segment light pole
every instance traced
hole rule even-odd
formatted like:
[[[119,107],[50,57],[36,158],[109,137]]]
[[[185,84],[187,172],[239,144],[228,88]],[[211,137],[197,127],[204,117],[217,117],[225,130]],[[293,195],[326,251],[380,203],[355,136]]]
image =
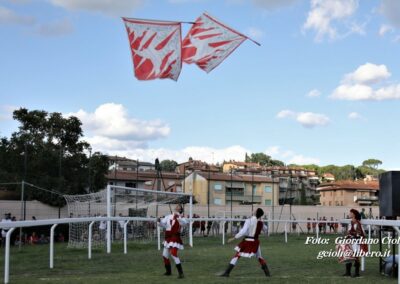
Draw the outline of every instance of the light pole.
[[[274,182],[274,174],[273,169],[271,169],[271,173],[272,187],[272,216],[272,220],[274,220],[274,202],[275,204],[274,200],[275,198],[274,187],[275,189]],[[274,222],[272,222],[272,232],[274,232]]]
[[[210,181],[211,183],[210,176],[210,167],[211,166],[207,165],[208,171],[208,185],[207,200],[207,210],[208,214],[207,215],[209,219],[210,217]]]
[[[232,220],[233,216],[233,169],[231,166],[231,171],[230,176],[231,174],[230,181],[230,186],[231,184],[230,191],[230,203],[231,217]],[[233,222],[231,219],[231,236],[233,232],[233,226],[232,228]]]
[[[88,176],[88,193],[91,193],[92,180],[91,177],[91,160],[92,152],[92,148],[90,145],[88,148],[89,153],[88,170],[89,171]]]
[[[22,183],[21,198],[21,218],[23,218],[23,220],[26,220],[26,204],[24,196],[25,184],[25,183],[27,176],[27,142],[25,142],[24,147],[24,171]]]
[[[254,196],[254,172],[252,169],[252,182],[251,189],[252,193],[251,196],[251,214],[253,214],[253,210]]]
[[[26,177],[27,173],[27,142],[25,142],[24,147],[24,171],[23,178],[21,186],[21,219],[26,220],[26,204],[24,196],[25,184]],[[20,227],[19,234],[19,250],[21,250],[22,240],[22,227]]]
[[[61,143],[60,142],[59,157],[59,192],[61,192],[61,183],[62,167],[62,157],[63,151]]]

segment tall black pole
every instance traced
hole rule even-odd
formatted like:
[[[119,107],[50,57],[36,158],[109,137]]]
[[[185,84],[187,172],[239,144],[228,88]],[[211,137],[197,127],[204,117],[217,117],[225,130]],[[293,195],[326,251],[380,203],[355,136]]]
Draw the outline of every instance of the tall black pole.
[[[28,156],[27,149],[27,144],[25,141],[24,150],[24,175],[22,185],[22,191],[23,209],[23,220],[26,220],[26,201],[24,195],[25,184],[27,177],[27,154]]]
[[[231,189],[230,196],[231,218],[233,218],[233,169],[231,166],[231,180],[230,182],[231,186],[230,191]],[[231,220],[231,235],[233,231],[232,224],[233,224]]]
[[[138,184],[139,180],[138,182],[139,168],[139,159],[137,159],[136,175],[136,188],[139,188]]]
[[[59,192],[61,192],[62,186],[62,160],[63,150],[62,145],[60,142],[60,146],[59,161],[59,183],[58,187]],[[61,217],[60,214],[60,208],[59,211],[59,218]],[[59,203],[59,209],[61,205]]]
[[[58,179],[59,178],[58,182],[59,192],[61,192],[62,182],[61,183],[62,169],[62,157],[63,151],[61,143],[60,142],[59,157],[59,175]]]
[[[26,220],[26,205],[24,196],[25,184],[26,177],[27,173],[27,144],[25,141],[24,148],[24,169],[23,178],[21,186],[21,214],[20,219]],[[20,227],[19,232],[19,250],[21,250],[22,242],[22,227]]]
[[[138,189],[139,188],[138,183],[139,167],[139,159],[137,159],[136,176],[136,189]],[[138,208],[138,191],[136,191],[136,211]]]
[[[251,192],[252,190],[251,199],[251,214],[253,214],[253,210],[254,194],[254,172],[252,169],[252,181]]]
[[[114,171],[114,185],[118,185],[115,183],[117,182],[116,178],[117,174],[117,156],[115,156]]]
[[[208,169],[208,189],[207,196],[208,213],[207,215],[209,219],[210,217],[210,180],[211,182],[210,177],[210,167],[211,166],[207,165]]]
[[[183,191],[185,194],[185,186],[186,172],[186,165],[184,165],[183,168]]]
[[[89,180],[88,187],[88,192],[90,195],[91,191],[92,182],[91,173],[91,159],[92,149],[89,145],[88,149],[89,151],[89,155],[88,168],[89,172],[88,176]],[[88,204],[88,215],[91,216],[91,203],[89,199]]]
[[[92,182],[91,173],[91,161],[92,149],[89,145],[88,151],[89,149],[89,154],[88,169],[89,173],[88,174],[88,193],[91,193]]]
[[[275,197],[274,186],[275,188],[274,183],[274,174],[273,169],[271,169],[271,173],[272,187],[272,215],[271,217],[273,221],[274,219],[274,206],[275,202],[274,201]],[[274,232],[274,222],[272,222],[272,232]]]

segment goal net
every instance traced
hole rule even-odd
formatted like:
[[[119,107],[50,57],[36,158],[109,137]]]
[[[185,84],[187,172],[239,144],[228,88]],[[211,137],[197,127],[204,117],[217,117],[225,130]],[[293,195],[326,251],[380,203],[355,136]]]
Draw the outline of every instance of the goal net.
[[[124,232],[123,228],[126,221],[129,220],[127,226],[127,239],[132,241],[145,242],[151,242],[157,239],[157,229],[156,218],[162,217],[171,213],[177,204],[182,204],[186,208],[185,216],[189,216],[191,209],[191,195],[189,194],[151,190],[109,185],[107,189],[94,193],[82,195],[64,195],[67,202],[69,216],[74,218],[87,217],[121,217],[116,221],[95,221],[92,227],[92,246],[104,246],[110,234],[110,241],[121,241],[124,237]],[[71,223],[69,230],[69,247],[80,248],[86,247],[88,243],[88,238],[89,222],[83,222],[81,223]],[[182,235],[187,237],[189,230],[189,226],[182,228]],[[150,220],[138,220],[138,217],[152,219]]]

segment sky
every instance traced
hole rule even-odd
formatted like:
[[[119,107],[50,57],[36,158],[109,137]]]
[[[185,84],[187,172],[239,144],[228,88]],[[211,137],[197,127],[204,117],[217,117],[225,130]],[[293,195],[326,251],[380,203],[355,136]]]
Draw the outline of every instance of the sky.
[[[373,158],[381,160],[385,169],[400,169],[400,132],[397,128],[400,117],[400,0],[217,0],[120,0],[0,0],[0,137],[8,137],[18,129],[18,123],[12,119],[12,111],[22,107],[32,110],[42,110],[77,116],[82,122],[85,140],[91,143],[94,151],[148,161],[171,159],[182,162],[190,157],[213,163],[231,159],[243,160],[246,153],[263,152],[288,164],[359,165],[366,159]],[[261,47],[246,39],[223,63],[208,74],[193,64],[184,64],[178,81],[164,80],[139,81],[134,76],[128,38],[121,17],[192,22],[203,13],[207,12],[222,22],[259,42]],[[187,33],[192,25],[182,24],[182,36]]]

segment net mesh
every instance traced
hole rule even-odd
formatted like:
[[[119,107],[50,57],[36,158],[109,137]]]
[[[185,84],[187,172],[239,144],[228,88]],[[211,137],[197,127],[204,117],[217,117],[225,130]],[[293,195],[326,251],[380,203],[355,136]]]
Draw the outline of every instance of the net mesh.
[[[171,213],[176,204],[184,204],[189,203],[189,195],[167,192],[116,186],[111,186],[109,203],[111,210],[111,217],[143,217],[156,218],[164,216]],[[82,195],[64,195],[67,202],[69,216],[74,218],[87,217],[107,217],[107,190],[103,190],[99,192]],[[131,220],[127,226],[127,239],[141,242],[153,242],[157,237],[157,226],[155,221],[145,221]],[[81,248],[87,247],[88,241],[88,236],[89,222],[83,222],[81,223],[71,223],[69,229],[69,240],[68,247]],[[107,225],[107,221],[99,221],[94,223],[92,230],[92,246],[105,246]],[[111,236],[113,241],[123,240],[123,229],[125,221],[112,221],[111,226],[112,231]],[[183,236],[188,236],[188,228],[184,227],[182,231]]]

